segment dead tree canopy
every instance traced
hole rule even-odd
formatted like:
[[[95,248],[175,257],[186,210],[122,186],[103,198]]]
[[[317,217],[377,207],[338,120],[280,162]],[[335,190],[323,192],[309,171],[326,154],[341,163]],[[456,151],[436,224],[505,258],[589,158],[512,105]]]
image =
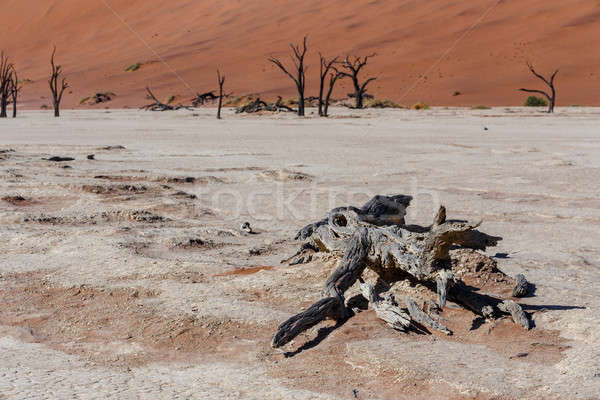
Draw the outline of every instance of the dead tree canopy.
[[[545,83],[550,89],[550,93],[542,90],[521,88],[519,90],[524,92],[531,93],[541,94],[547,99],[549,104],[548,113],[553,113],[555,108],[556,100],[556,91],[554,83],[555,78],[559,70],[555,70],[548,80],[543,76],[535,71],[534,67],[529,63],[527,63],[528,68],[533,75]]]
[[[361,71],[367,64],[370,58],[374,57],[375,53],[361,58],[360,56],[355,57],[347,56],[345,60],[341,64],[342,68],[346,70],[341,72],[342,76],[350,78],[352,81],[354,89],[355,108],[359,109],[363,109],[363,100],[365,96],[368,85],[378,78],[374,77],[367,78],[362,84],[360,81],[359,75]]]
[[[403,195],[376,196],[360,208],[350,206],[332,209],[324,219],[301,229],[296,238],[303,241],[300,251],[287,261],[293,264],[310,260],[306,253],[328,252],[339,258],[339,264],[325,283],[321,299],[305,310],[282,323],[272,339],[272,347],[284,346],[302,332],[328,318],[340,321],[352,314],[345,304],[345,292],[358,281],[362,293],[378,317],[396,330],[425,329],[436,330],[448,335],[453,333],[443,324],[437,312],[443,309],[449,300],[486,319],[510,317],[525,329],[530,329],[530,322],[520,305],[511,300],[504,300],[488,293],[490,288],[486,286],[486,294],[478,292],[477,283],[492,281],[501,288],[502,293],[509,293],[516,282],[496,268],[496,261],[476,251],[495,245],[501,238],[488,235],[478,230],[479,224],[446,219],[446,209],[441,205],[430,226],[407,225],[404,218],[412,197]],[[401,294],[404,308],[397,301],[392,290],[395,282],[408,280],[418,301],[405,293]],[[408,290],[408,286],[398,285],[399,290]],[[419,306],[420,301],[430,305],[426,308]],[[371,278],[364,276],[368,268]],[[366,279],[375,279],[372,284]]]
[[[55,65],[54,59],[56,51],[56,46],[54,46],[51,58],[51,76],[49,80],[49,84],[52,96],[55,115],[55,117],[60,117],[60,105],[64,92],[69,86],[66,80],[63,76],[59,85],[59,78],[61,78],[62,72],[62,67],[59,65]]]
[[[7,118],[7,106],[8,106],[11,93],[11,81],[13,77],[14,65],[10,61],[8,57],[3,53],[5,52],[0,52],[0,118]]]
[[[268,60],[278,67],[282,71],[295,83],[298,94],[298,116],[305,116],[305,97],[304,97],[306,81],[305,80],[305,75],[306,69],[304,63],[305,56],[307,52],[307,39],[306,35],[303,39],[302,45],[296,45],[290,44],[293,53],[292,60],[294,64],[294,70],[288,70],[278,58],[270,57]]]

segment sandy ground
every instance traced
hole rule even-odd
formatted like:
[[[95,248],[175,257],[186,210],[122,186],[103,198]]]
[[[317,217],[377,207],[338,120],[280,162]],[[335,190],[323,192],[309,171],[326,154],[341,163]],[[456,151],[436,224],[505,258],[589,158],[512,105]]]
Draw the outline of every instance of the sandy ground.
[[[223,121],[213,119],[212,110],[155,113],[134,111],[66,111],[60,120],[41,112],[25,112],[20,119],[0,121],[0,174],[0,399],[64,398],[303,399],[595,399],[600,391],[599,274],[600,258],[600,170],[599,109],[586,108],[560,109],[552,116],[525,109],[397,111],[361,112],[335,109],[331,119],[299,119],[294,116],[237,116],[228,111]],[[474,315],[451,307],[444,314],[455,333],[452,337],[398,333],[386,327],[369,311],[360,312],[336,330],[328,322],[310,330],[279,351],[268,344],[279,322],[315,301],[336,260],[322,256],[305,265],[288,266],[279,262],[296,251],[293,235],[300,227],[321,217],[330,207],[361,203],[376,193],[414,195],[408,222],[428,224],[439,202],[448,206],[449,216],[480,220],[484,231],[505,239],[488,251],[507,274],[524,273],[536,286],[536,295],[521,301],[536,327],[525,333],[508,320],[473,325]],[[243,234],[238,226],[248,220],[258,234]],[[52,156],[74,157],[74,161],[58,162],[43,160]]]
[[[379,77],[370,86],[369,93],[409,106],[419,101],[432,105],[523,105],[526,96],[516,90],[521,87],[542,88],[543,84],[529,73],[525,61],[533,62],[539,71],[549,75],[555,68],[561,68],[556,81],[559,105],[600,106],[600,54],[596,38],[600,37],[600,5],[597,0],[528,0],[526,8],[519,0],[445,0],[363,1],[331,0],[278,1],[160,0],[4,0],[0,17],[0,37],[6,38],[0,46],[18,66],[20,78],[29,80],[22,92],[23,104],[31,108],[50,105],[48,88],[49,60],[53,44],[57,45],[57,62],[62,64],[71,87],[64,97],[65,107],[78,107],[81,100],[98,92],[113,92],[117,95],[110,108],[139,107],[145,103],[145,86],[150,85],[161,100],[173,96],[187,104],[196,91],[202,93],[216,88],[216,68],[227,75],[226,90],[240,96],[253,92],[274,100],[278,94],[286,98],[296,95],[293,83],[266,59],[273,54],[291,65],[289,43],[298,43],[305,34],[309,36],[307,95],[318,95],[319,51],[328,57],[378,53],[364,71],[365,75]],[[334,98],[345,98],[350,91],[350,81],[339,83]],[[137,63],[143,64],[136,72],[125,72],[126,68]]]

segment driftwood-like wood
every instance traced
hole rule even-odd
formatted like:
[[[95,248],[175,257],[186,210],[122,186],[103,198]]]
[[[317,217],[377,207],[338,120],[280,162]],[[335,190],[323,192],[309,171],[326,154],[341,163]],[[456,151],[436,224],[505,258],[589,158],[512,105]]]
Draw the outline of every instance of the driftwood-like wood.
[[[285,261],[291,265],[310,261],[314,252],[329,252],[342,258],[326,282],[322,294],[323,298],[304,311],[281,324],[272,342],[273,347],[282,346],[307,329],[328,318],[342,318],[345,314],[345,292],[358,281],[361,292],[379,318],[397,330],[405,330],[413,323],[448,334],[452,332],[441,323],[437,311],[442,310],[448,299],[487,319],[511,315],[515,322],[527,328],[528,318],[517,303],[478,293],[476,289],[466,284],[454,274],[450,251],[452,247],[459,247],[484,250],[488,247],[496,245],[501,238],[485,234],[477,229],[480,223],[473,224],[465,221],[447,219],[445,207],[441,206],[428,227],[405,224],[406,209],[412,198],[404,195],[376,196],[361,207],[339,207],[330,211],[324,219],[306,226],[297,233],[296,239],[304,241],[299,252]],[[404,296],[406,311],[399,306],[389,291],[382,295],[371,285],[364,281],[362,275],[367,268],[375,272],[380,281],[388,285],[399,280],[408,280],[436,296],[437,302],[430,301],[427,314],[411,297]]]
[[[531,329],[531,325],[530,321],[520,305],[515,302],[511,300],[505,300],[498,304],[498,309],[502,311],[510,314],[515,323],[520,325],[527,330]]]
[[[516,282],[516,283],[512,293],[513,297],[517,297],[518,298],[526,296],[529,290],[529,282],[528,282],[523,274],[519,274],[515,276]]]
[[[54,60],[56,51],[56,46],[54,46],[50,61],[51,63],[51,76],[48,82],[51,90],[54,112],[55,117],[60,117],[60,104],[62,100],[64,92],[69,86],[66,80],[63,76],[59,85],[59,80],[62,75],[62,69],[61,65],[56,65]]]
[[[529,63],[526,63],[531,73],[537,78],[545,83],[550,89],[550,93],[546,92],[542,90],[522,88],[518,90],[529,93],[534,93],[543,95],[548,101],[548,113],[553,113],[555,108],[556,100],[556,89],[554,83],[555,78],[559,70],[555,70],[549,79],[536,72],[533,66]]]
[[[294,45],[290,43],[290,48],[292,49],[293,55],[292,59],[294,63],[294,69],[289,71],[279,59],[272,56],[267,59],[275,65],[291,79],[295,83],[298,94],[298,116],[305,116],[305,90],[306,82],[304,61],[307,51],[307,39],[306,35],[303,39],[302,45]]]
[[[408,309],[410,316],[412,320],[427,327],[431,328],[444,333],[447,335],[452,335],[452,332],[439,322],[434,320],[421,309],[413,299],[406,295],[405,299],[405,303]]]
[[[394,298],[393,294],[389,293],[384,297],[382,297],[375,291],[375,287],[360,279],[360,289],[362,294],[369,302],[370,307],[375,311],[376,315],[394,329],[402,331],[406,331],[411,326],[411,320],[409,315],[401,309]]]

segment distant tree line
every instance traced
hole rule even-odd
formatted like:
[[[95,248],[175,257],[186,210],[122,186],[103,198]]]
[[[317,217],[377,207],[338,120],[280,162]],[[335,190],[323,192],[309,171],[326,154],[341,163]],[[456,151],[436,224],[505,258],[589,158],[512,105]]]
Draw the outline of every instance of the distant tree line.
[[[286,66],[278,57],[270,56],[268,60],[286,75],[294,84],[298,96],[297,111],[283,104],[281,97],[275,104],[269,105],[258,98],[244,107],[251,112],[263,110],[274,111],[295,111],[300,116],[305,116],[305,101],[318,101],[318,116],[327,117],[332,94],[336,84],[342,79],[350,79],[354,91],[347,96],[354,99],[354,108],[361,110],[364,106],[364,98],[372,97],[367,92],[368,85],[377,79],[376,77],[364,77],[363,70],[371,59],[377,55],[373,53],[364,57],[348,55],[342,59],[338,56],[326,58],[319,52],[319,90],[318,97],[306,97],[306,56],[308,52],[307,36],[303,37],[302,43],[295,45],[290,42],[292,64]],[[17,117],[17,104],[23,85],[19,79],[16,68],[4,52],[0,52],[0,118],[8,118],[7,108],[12,105],[12,117]],[[547,78],[536,71],[528,61],[527,65],[531,73],[545,84],[549,90],[519,88],[523,92],[538,94],[544,98],[531,96],[527,101],[527,105],[548,105],[547,113],[553,113],[556,105],[556,93],[555,80],[558,70],[556,70]],[[48,80],[55,117],[59,117],[61,104],[65,90],[69,87],[61,66],[55,63],[56,46],[54,46],[50,60],[51,74]],[[223,98],[230,96],[224,92],[225,76],[217,69],[218,96],[213,91],[197,95],[192,101],[192,107],[203,105],[208,101],[218,101],[217,118],[222,119]],[[150,88],[146,87],[147,97],[153,102],[141,108],[156,111],[174,110],[187,107],[182,105],[176,106],[161,102],[155,97]]]

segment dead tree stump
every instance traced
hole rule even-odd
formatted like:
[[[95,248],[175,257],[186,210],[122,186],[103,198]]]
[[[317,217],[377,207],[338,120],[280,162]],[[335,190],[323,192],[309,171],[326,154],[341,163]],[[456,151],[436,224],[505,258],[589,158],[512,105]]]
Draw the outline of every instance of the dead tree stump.
[[[360,208],[350,206],[335,208],[322,220],[308,225],[299,231],[296,238],[303,241],[300,251],[293,257],[284,261],[292,265],[311,260],[310,253],[328,252],[341,257],[339,264],[325,283],[321,299],[306,310],[292,317],[280,325],[272,341],[272,347],[280,347],[291,341],[299,334],[322,321],[329,318],[338,320],[347,316],[344,293],[358,281],[361,292],[379,318],[395,329],[405,332],[413,324],[439,331],[448,335],[453,334],[440,320],[435,311],[442,309],[449,300],[488,320],[508,316],[525,329],[530,329],[531,325],[527,316],[516,302],[481,293],[461,280],[460,275],[465,262],[463,253],[452,260],[451,249],[456,248],[470,249],[472,257],[488,260],[488,256],[475,252],[495,245],[502,238],[488,235],[476,229],[481,223],[472,224],[466,221],[446,219],[446,208],[441,206],[429,227],[405,224],[406,209],[412,200],[410,196],[398,195],[394,196],[376,196]],[[363,272],[367,269],[373,270],[386,287],[400,280],[408,280],[413,284],[418,284],[436,298],[435,302],[430,299],[427,313],[412,298],[404,295],[404,308],[400,307],[391,292],[379,293],[374,286],[364,281]],[[514,280],[495,268],[493,273],[514,285]],[[525,277],[517,279],[517,288],[521,285]],[[514,288],[517,293],[522,293],[521,289]]]

